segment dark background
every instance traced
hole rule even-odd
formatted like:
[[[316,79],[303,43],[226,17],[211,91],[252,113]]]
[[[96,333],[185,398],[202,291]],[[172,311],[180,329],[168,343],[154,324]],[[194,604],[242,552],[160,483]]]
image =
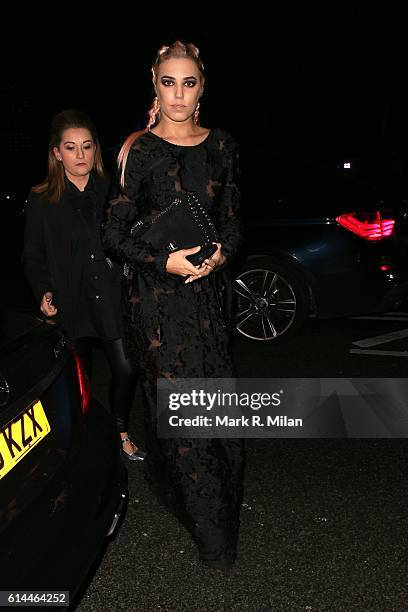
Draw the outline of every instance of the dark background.
[[[3,17],[2,54],[4,70],[0,85],[0,99],[3,110],[0,131],[3,173],[16,174],[31,182],[40,181],[44,176],[49,122],[53,114],[65,108],[82,107],[90,113],[97,125],[108,163],[113,150],[130,131],[144,126],[152,95],[150,67],[160,44],[170,44],[177,38],[194,42],[199,48],[207,71],[207,85],[202,104],[202,125],[228,129],[240,142],[250,173],[256,172],[254,160],[273,151],[335,160],[353,156],[384,159],[405,170],[404,162],[407,137],[406,47],[402,6],[398,3],[379,3],[374,6],[365,3],[337,0],[330,2],[269,2],[267,16],[261,3],[245,3],[245,9],[236,4],[176,3],[139,4],[109,3],[106,10],[95,4],[14,5]]]
[[[406,82],[406,23],[400,3],[378,4],[331,0],[319,3],[286,1],[269,3],[270,17],[259,2],[239,4],[175,3],[109,3],[108,8],[59,2],[52,6],[17,4],[1,13],[0,143],[2,181],[23,187],[44,177],[49,123],[53,114],[71,106],[83,107],[94,117],[107,156],[131,130],[143,126],[152,95],[150,67],[158,47],[179,38],[194,42],[200,49],[207,71],[207,85],[202,107],[202,124],[227,129],[241,142],[242,170],[250,194],[264,192],[257,168],[274,153],[320,159],[334,164],[351,156],[393,165],[395,177],[405,177],[408,128]],[[173,609],[181,602],[192,609],[205,600],[207,607],[257,609],[346,609],[351,610],[406,609],[407,478],[405,442],[350,440],[281,441],[277,445],[256,441],[250,446],[241,533],[240,566],[232,577],[206,575],[197,567],[196,553],[183,530],[154,503],[138,469],[130,473],[131,504],[117,542],[81,603],[85,611],[117,606],[120,601]],[[304,374],[305,364],[315,372],[344,377],[346,366],[356,375],[369,371],[401,377],[402,362],[379,356],[375,368],[360,356],[357,365],[348,354],[352,339],[383,333],[383,328],[366,329],[364,322],[351,333],[337,323],[335,341],[326,323],[316,322],[304,332],[305,351],[299,350],[299,336],[282,349],[293,376],[294,367]],[[247,345],[237,351],[252,373],[275,372],[280,359],[275,346],[254,347],[250,352]],[[98,384],[106,384],[107,376],[101,371]],[[221,19],[220,8],[229,11]],[[330,361],[335,346],[337,359]],[[158,571],[157,559],[164,561]]]

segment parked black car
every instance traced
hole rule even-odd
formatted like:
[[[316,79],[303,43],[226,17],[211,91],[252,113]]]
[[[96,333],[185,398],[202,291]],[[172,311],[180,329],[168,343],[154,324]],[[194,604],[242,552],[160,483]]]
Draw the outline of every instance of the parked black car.
[[[72,603],[95,560],[102,554],[105,545],[124,515],[128,498],[126,469],[120,454],[120,443],[113,417],[92,395],[89,382],[80,359],[55,325],[44,320],[24,276],[21,261],[24,227],[24,206],[32,180],[23,180],[10,172],[11,164],[0,168],[0,211],[3,231],[0,243],[0,268],[2,287],[0,297],[0,590],[46,590],[69,591]]]
[[[352,168],[342,165],[299,162],[272,156],[266,160],[256,159],[256,168],[251,166],[250,160],[243,161],[244,197],[244,222],[246,237],[243,259],[236,274],[234,283],[235,303],[235,328],[238,333],[252,340],[268,341],[282,339],[300,328],[308,315],[325,318],[379,312],[398,307],[407,293],[407,262],[408,206],[404,188],[378,181],[363,179],[353,174]]]
[[[103,406],[93,399],[89,383],[78,355],[70,349],[55,325],[45,322],[39,316],[0,309],[0,590],[45,590],[70,591],[71,601],[96,557],[119,521],[127,502],[127,473],[120,456],[119,442],[113,418]]]

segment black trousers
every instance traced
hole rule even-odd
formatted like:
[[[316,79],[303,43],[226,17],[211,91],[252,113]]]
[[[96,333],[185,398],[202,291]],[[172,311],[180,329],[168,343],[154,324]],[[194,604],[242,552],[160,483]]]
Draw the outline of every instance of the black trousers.
[[[136,379],[136,373],[130,362],[125,355],[122,338],[107,340],[84,337],[75,340],[75,346],[82,359],[86,371],[90,380],[92,380],[92,349],[95,343],[101,347],[105,354],[109,363],[111,371],[111,377],[109,389],[109,398],[110,408],[116,420],[117,426],[119,432],[127,432],[128,428],[130,408],[134,398]]]

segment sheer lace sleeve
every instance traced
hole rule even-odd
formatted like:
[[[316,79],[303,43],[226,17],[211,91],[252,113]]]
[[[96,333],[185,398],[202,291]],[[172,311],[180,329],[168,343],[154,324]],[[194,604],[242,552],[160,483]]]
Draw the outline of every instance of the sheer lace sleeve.
[[[227,172],[219,209],[218,222],[217,226],[223,253],[227,258],[228,262],[235,256],[242,241],[242,230],[239,215],[240,199],[239,176],[239,150],[238,145],[230,136],[228,140],[223,142],[225,163],[227,167]]]
[[[152,272],[152,264],[156,271],[165,274],[168,255],[167,251],[155,249],[149,244],[132,236],[131,231],[133,224],[147,216],[142,206],[143,196],[144,156],[143,150],[136,145],[131,149],[127,161],[125,173],[125,185],[123,189],[120,188],[118,178],[114,183],[102,227],[102,240],[107,254],[121,263],[127,263]]]

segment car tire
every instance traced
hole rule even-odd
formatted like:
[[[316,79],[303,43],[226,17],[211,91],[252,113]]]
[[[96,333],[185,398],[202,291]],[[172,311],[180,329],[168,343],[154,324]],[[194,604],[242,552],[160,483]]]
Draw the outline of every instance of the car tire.
[[[290,336],[300,328],[307,317],[309,308],[309,292],[306,284],[292,266],[270,259],[264,259],[248,261],[233,283],[234,293],[234,328],[237,333],[251,340],[260,341],[279,341]]]

